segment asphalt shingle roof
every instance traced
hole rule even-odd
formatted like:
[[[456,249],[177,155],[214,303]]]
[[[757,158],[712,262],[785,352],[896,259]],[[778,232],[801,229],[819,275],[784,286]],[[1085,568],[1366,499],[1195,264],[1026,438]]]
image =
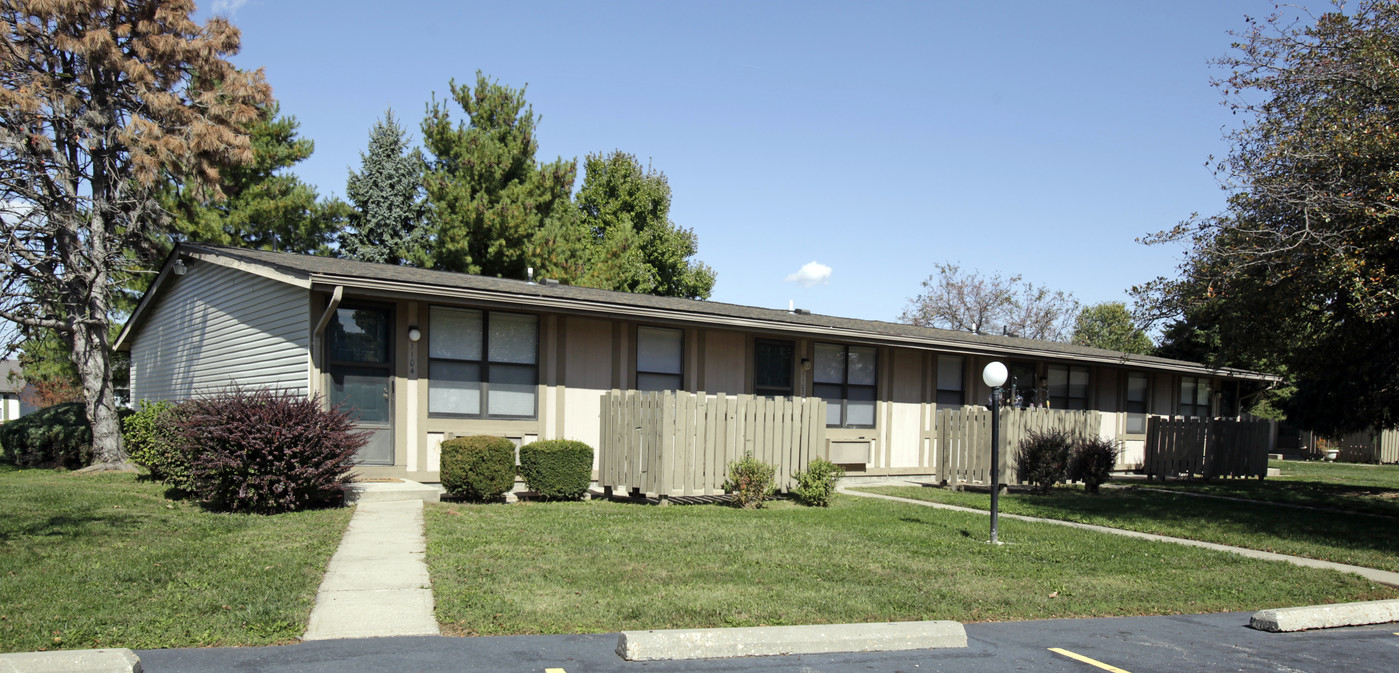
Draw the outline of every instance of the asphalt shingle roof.
[[[968,352],[1086,360],[1158,369],[1208,371],[1235,377],[1268,380],[1275,377],[1239,370],[1216,370],[1197,363],[1119,352],[1065,343],[992,335],[984,335],[888,322],[856,319],[714,302],[524,281],[350,260],[204,244],[182,244],[181,248],[194,253],[210,254],[272,269],[294,277],[333,285],[336,278],[410,285],[416,293],[431,294],[433,288],[470,290],[498,294],[503,302],[512,297],[551,298],[587,303],[594,311],[603,312],[642,308],[684,314],[700,324],[710,317],[859,333],[867,338],[890,337],[896,341],[931,347],[951,347]]]

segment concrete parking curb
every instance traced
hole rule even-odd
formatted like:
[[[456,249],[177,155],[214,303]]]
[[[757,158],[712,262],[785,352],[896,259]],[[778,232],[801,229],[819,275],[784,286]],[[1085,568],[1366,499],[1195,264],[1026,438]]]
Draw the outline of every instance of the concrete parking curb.
[[[43,652],[0,654],[0,673],[142,673],[140,658],[130,649],[96,649]]]
[[[1399,600],[1382,600],[1375,601],[1261,610],[1251,617],[1250,626],[1255,629],[1272,632],[1288,632],[1317,629],[1399,622]]]
[[[845,652],[869,652],[968,647],[966,634],[962,623],[947,621],[923,621],[855,624],[636,631],[621,632],[618,639],[617,654],[627,661],[675,660]]]

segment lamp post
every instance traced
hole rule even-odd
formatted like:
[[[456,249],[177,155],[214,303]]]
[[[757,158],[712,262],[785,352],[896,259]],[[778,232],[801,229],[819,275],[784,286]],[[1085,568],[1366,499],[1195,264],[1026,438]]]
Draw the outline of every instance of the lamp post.
[[[991,498],[990,521],[990,543],[999,544],[998,536],[998,503],[1000,484],[999,425],[1000,407],[1002,387],[1008,376],[1007,368],[997,360],[987,364],[983,371],[983,382],[992,389],[991,428]]]

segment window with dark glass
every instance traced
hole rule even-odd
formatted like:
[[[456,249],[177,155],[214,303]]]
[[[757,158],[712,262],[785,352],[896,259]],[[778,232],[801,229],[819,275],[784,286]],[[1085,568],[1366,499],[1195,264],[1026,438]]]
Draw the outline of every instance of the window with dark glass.
[[[636,362],[636,389],[642,391],[673,391],[683,389],[683,331],[678,329],[646,327],[637,327]]]
[[[1211,416],[1211,388],[1209,379],[1197,377],[1181,377],[1179,413],[1183,416],[1207,418]]]
[[[1126,422],[1124,430],[1126,434],[1145,434],[1147,421],[1149,381],[1148,377],[1145,373],[1137,372],[1128,372],[1126,378],[1125,402]]]
[[[964,385],[964,360],[961,356],[939,355],[937,369],[937,390],[936,401],[938,405],[959,406],[965,404]]]
[[[1085,410],[1088,406],[1089,380],[1089,368],[1080,366],[1050,365],[1048,369],[1048,394],[1051,408],[1067,410]]]
[[[1008,366],[1008,376],[1005,393],[1010,405],[1021,408],[1031,407],[1039,402],[1037,391],[1036,369],[1034,364],[1019,362],[1011,362]]]
[[[813,395],[827,401],[827,427],[875,427],[876,371],[876,348],[815,343],[813,378]]]
[[[429,360],[429,413],[434,415],[488,418],[532,418],[536,416],[537,403],[538,319],[532,315],[437,307],[430,309]]]
[[[755,395],[774,397],[793,396],[793,364],[795,349],[793,342],[783,341],[757,340],[755,344],[754,367],[754,391]]]

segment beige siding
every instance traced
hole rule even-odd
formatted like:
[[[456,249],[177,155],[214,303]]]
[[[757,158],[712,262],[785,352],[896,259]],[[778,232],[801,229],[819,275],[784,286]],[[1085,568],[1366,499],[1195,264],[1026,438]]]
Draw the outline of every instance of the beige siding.
[[[920,463],[921,419],[921,401],[924,385],[922,353],[910,350],[894,349],[891,369],[892,383],[892,397],[888,437],[890,456],[889,467],[898,468],[918,467]]]
[[[613,386],[613,325],[610,321],[572,317],[560,319],[565,352],[563,413],[564,417],[563,438],[582,441],[596,448],[600,440],[601,396]]]
[[[1122,443],[1122,450],[1117,463],[1119,467],[1127,469],[1136,469],[1142,467],[1145,461],[1145,440],[1124,440]]]
[[[723,393],[731,395],[746,393],[745,387],[747,366],[747,337],[741,333],[706,329],[704,339],[703,374],[702,388],[705,392],[713,394]]]
[[[1122,383],[1122,373],[1117,369],[1101,367],[1095,367],[1092,371],[1092,384],[1095,390],[1090,406],[1104,413],[1104,417],[1113,417],[1121,409],[1120,394]],[[1105,420],[1116,420],[1111,418]]]
[[[300,395],[307,394],[310,317],[308,290],[211,264],[195,264],[184,277],[174,277],[147,315],[145,324],[131,342],[133,399],[163,400],[184,399],[201,392],[221,389],[232,385],[286,389]]]
[[[1151,398],[1150,405],[1151,413],[1157,415],[1171,415],[1175,413],[1175,400],[1179,393],[1176,384],[1176,376],[1167,374],[1151,374]]]

